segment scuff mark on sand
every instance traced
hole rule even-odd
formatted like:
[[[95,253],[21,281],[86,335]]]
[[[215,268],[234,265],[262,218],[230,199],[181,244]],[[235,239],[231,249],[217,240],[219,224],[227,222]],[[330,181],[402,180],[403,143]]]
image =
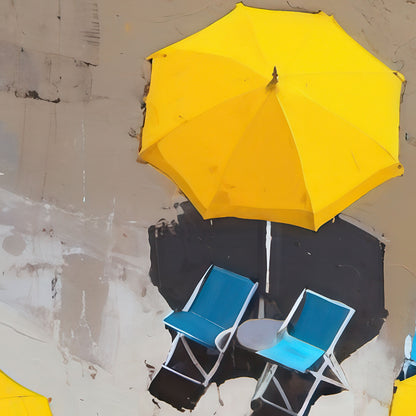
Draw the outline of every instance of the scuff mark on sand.
[[[25,47],[21,47],[5,40],[0,40],[0,91],[11,93],[18,98],[37,100],[57,104],[63,102],[87,102],[91,99],[92,79],[90,64],[78,59],[50,52],[44,52]]]
[[[410,269],[410,268],[403,264],[390,264],[390,263],[387,265],[394,267],[399,267],[403,269],[409,273],[412,277],[416,278],[416,273]]]
[[[17,329],[11,325],[0,321],[0,325],[4,326],[11,329],[12,330],[18,334],[28,338],[35,341],[43,343],[45,343],[47,342],[43,340],[32,336]]]
[[[164,15],[156,18],[156,17],[148,19],[150,22],[155,23],[164,23],[181,18],[182,17],[186,17],[201,13],[202,11],[206,10],[210,7],[208,3],[207,5],[204,6],[194,10],[187,12],[180,13],[167,15]]]
[[[15,91],[15,96],[18,98],[29,98],[57,104],[61,101],[59,97],[53,100],[53,99],[41,98],[36,90],[16,91],[18,90]]]

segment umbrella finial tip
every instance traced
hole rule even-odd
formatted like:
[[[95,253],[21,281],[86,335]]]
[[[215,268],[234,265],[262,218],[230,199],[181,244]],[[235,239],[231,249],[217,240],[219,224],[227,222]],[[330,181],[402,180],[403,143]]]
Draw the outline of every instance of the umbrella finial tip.
[[[272,80],[268,83],[267,87],[269,88],[273,88],[278,82],[278,75],[276,66],[275,65],[273,71],[272,76],[273,76]]]

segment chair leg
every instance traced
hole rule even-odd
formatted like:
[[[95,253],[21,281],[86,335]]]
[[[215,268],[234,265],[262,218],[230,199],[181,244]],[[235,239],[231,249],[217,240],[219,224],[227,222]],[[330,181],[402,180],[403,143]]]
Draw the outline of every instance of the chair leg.
[[[301,408],[297,414],[299,416],[303,416],[303,415],[307,409],[308,406],[312,397],[318,386],[321,380],[319,379],[315,379],[313,384],[310,389],[307,395]]]
[[[175,336],[175,337],[172,343],[167,357],[164,364],[163,363],[162,367],[184,378],[197,384],[202,384],[202,382],[186,375],[176,370],[169,366],[169,362],[170,362],[176,350],[178,344],[180,340],[184,341],[183,335],[179,333]],[[192,356],[191,359],[192,361]]]
[[[277,369],[278,365],[276,364],[266,363],[265,367],[262,374],[257,383],[255,391],[251,400],[251,407],[254,411],[261,407],[261,403],[263,402],[282,411],[291,415],[296,416],[297,414],[293,409],[286,394],[285,393],[280,383],[274,375]],[[282,398],[287,408],[282,407],[271,401],[265,398],[264,395],[272,380]]]
[[[332,354],[328,356],[329,362],[329,366],[338,378],[340,382],[341,382],[343,386],[342,387],[348,390],[350,389],[350,386],[343,370],[339,363],[336,360]]]
[[[182,337],[182,341],[185,348],[194,365],[198,370],[204,378],[204,381],[200,384],[202,384],[206,387],[217,370],[221,362],[224,355],[224,353],[220,352],[218,357],[214,365],[208,373],[206,372],[198,361],[190,347],[188,343],[184,337]]]
[[[262,401],[288,414],[296,416],[303,416],[306,411],[313,396],[320,382],[323,381],[337,386],[343,388],[347,388],[347,381],[342,369],[337,362],[328,357],[324,357],[324,362],[318,371],[308,371],[315,379],[299,411],[295,412],[292,407],[287,396],[284,391],[280,383],[275,376],[275,373],[277,369],[277,364],[267,363],[262,374],[257,383],[255,391],[251,400],[251,406],[253,410],[255,410],[260,407]],[[278,405],[265,398],[264,395],[269,385],[272,380],[283,400],[285,404],[286,408]],[[324,371],[329,367],[339,379],[340,383],[323,375]]]
[[[205,388],[208,385],[211,379],[214,375],[218,369],[219,366],[224,356],[224,354],[225,353],[221,352],[218,357],[216,362],[210,371],[206,376],[203,384],[204,384]]]
[[[343,389],[349,390],[350,388],[349,384],[343,371],[341,367],[335,359],[334,357],[330,356],[324,356],[324,363],[320,369],[317,372],[311,371],[308,372],[321,380],[334,385]],[[333,379],[323,375],[324,370],[329,367],[332,371],[339,381]]]
[[[186,351],[188,354],[191,360],[194,365],[198,370],[204,378],[204,382],[206,380],[207,374],[198,361],[191,349],[185,337],[182,336],[181,339]]]
[[[285,403],[287,409],[291,412],[293,412],[293,409],[291,405],[290,404],[289,400],[282,387],[280,383],[275,376],[274,378],[273,376],[273,381],[275,385],[283,399]]]
[[[177,334],[173,341],[169,350],[168,355],[165,361],[164,365],[167,366],[171,359],[175,351],[179,340],[181,336],[180,334]]]
[[[251,401],[253,402],[263,398],[263,395],[265,392],[272,379],[277,368],[277,366],[278,365],[267,362],[263,371],[260,377],[257,382],[254,394],[253,395]]]
[[[163,366],[165,368],[187,379],[196,383],[201,384],[206,387],[217,370],[223,358],[224,353],[220,353],[214,365],[208,373],[205,371],[199,362],[196,357],[183,334],[177,334],[173,341],[167,358]],[[177,347],[179,341],[181,341],[187,353],[193,364],[203,377],[203,381],[200,381],[186,375],[172,368],[168,365]]]
[[[324,356],[324,362],[317,372],[311,371],[308,372],[316,378],[298,414],[299,416],[303,415],[307,408],[311,399],[319,384],[322,381],[332,384],[341,388],[347,389],[349,388],[347,380],[343,371],[341,367],[335,359],[331,356]],[[330,378],[323,375],[324,372],[328,367],[332,370],[340,382],[338,382]]]

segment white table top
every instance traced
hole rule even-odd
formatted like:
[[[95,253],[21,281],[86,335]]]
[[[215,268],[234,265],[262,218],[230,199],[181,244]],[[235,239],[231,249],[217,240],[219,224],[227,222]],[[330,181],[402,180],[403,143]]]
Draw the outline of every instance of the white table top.
[[[258,351],[272,347],[276,341],[276,335],[281,326],[283,321],[279,320],[269,319],[263,318],[265,319],[251,319],[242,323],[237,330],[236,335],[238,341],[241,346],[249,350]]]

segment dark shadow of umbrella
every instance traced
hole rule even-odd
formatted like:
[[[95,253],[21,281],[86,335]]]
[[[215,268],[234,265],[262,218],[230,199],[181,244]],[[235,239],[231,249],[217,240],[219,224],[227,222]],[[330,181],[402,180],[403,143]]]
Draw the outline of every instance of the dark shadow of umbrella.
[[[158,287],[159,291],[173,310],[181,309],[187,301],[196,285],[208,267],[213,264],[249,277],[264,284],[264,277],[266,268],[265,239],[265,221],[250,221],[234,218],[223,218],[204,221],[200,215],[189,202],[180,204],[185,214],[178,216],[178,223],[168,223],[163,220],[148,229],[151,252],[151,267],[149,273],[153,284]]]
[[[200,278],[209,265],[214,264],[251,278],[260,283],[257,295],[249,307],[244,319],[257,316],[259,295],[265,298],[265,317],[280,319],[285,317],[303,288],[309,288],[331,298],[339,300],[356,309],[355,315],[338,343],[335,354],[340,362],[378,334],[387,314],[384,305],[384,282],[383,269],[384,245],[376,238],[355,226],[338,218],[324,225],[316,232],[284,224],[272,223],[272,234],[270,276],[270,293],[265,294],[266,256],[265,240],[266,223],[261,221],[226,218],[204,220],[189,202],[181,203],[184,213],[178,216],[178,223],[168,223],[162,220],[156,225],[149,228],[149,240],[151,248],[151,279],[172,309],[178,310],[183,307]],[[205,389],[162,369],[152,381],[149,390],[153,395],[179,409],[193,409]],[[265,363],[262,358],[242,348],[235,342],[230,347],[218,371],[212,381],[220,384],[229,379],[244,376],[258,379]],[[280,369],[279,379],[290,389],[292,403],[300,402],[310,382],[307,376]],[[332,394],[340,391],[322,382],[320,387],[311,403],[322,394]],[[187,362],[186,355],[178,351],[175,361],[178,366],[186,366],[192,372],[192,364]],[[280,414],[278,410],[264,407],[255,411],[255,415]],[[211,358],[205,349],[199,347],[199,359],[209,362]]]

